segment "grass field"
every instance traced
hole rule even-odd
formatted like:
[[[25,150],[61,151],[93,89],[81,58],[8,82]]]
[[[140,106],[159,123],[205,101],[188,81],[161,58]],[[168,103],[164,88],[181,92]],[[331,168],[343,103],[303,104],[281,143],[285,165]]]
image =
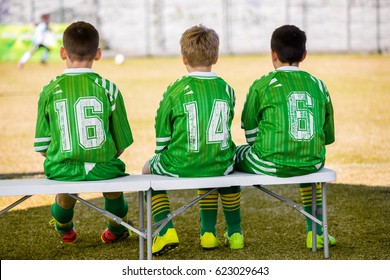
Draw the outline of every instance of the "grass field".
[[[243,190],[242,201],[243,230],[245,235],[245,249],[236,251],[232,251],[223,246],[216,250],[208,251],[202,250],[199,244],[199,222],[198,207],[194,206],[174,219],[180,240],[180,246],[171,252],[155,259],[162,260],[208,260],[232,259],[245,260],[323,260],[323,250],[313,253],[305,248],[305,225],[303,216],[289,207],[253,188],[247,188]],[[47,222],[51,219],[49,206],[36,207],[26,210],[13,211],[0,218],[0,259],[23,259],[44,260],[48,259],[89,260],[111,259],[115,260],[138,259],[138,237],[134,236],[122,243],[106,245],[100,241],[100,235],[106,225],[106,219],[96,212],[79,203],[75,209],[75,225],[79,237],[75,244],[70,245],[61,243],[58,235]],[[390,209],[388,204],[390,193],[388,188],[367,187],[336,184],[330,184],[328,189],[329,211],[329,226],[331,234],[335,236],[339,244],[330,248],[330,259],[335,260],[390,260]],[[179,191],[171,193],[172,208],[176,209],[185,202],[196,196],[196,191]],[[299,191],[295,186],[275,187],[269,189],[299,202]],[[129,216],[133,221],[137,221],[138,212],[131,210],[131,205],[137,205],[137,194],[125,194],[130,207]],[[221,240],[225,229],[222,211],[219,212],[217,232]],[[91,201],[103,208],[103,199],[96,198]]]
[[[329,89],[335,110],[336,132],[336,142],[327,148],[327,165],[337,171],[337,183],[329,185],[329,199],[330,231],[338,238],[339,244],[331,250],[331,257],[337,259],[390,259],[390,187],[390,76],[390,57],[374,55],[309,55],[301,67],[324,81]],[[301,216],[286,206],[246,188],[243,194],[243,215],[247,246],[242,252],[232,253],[224,248],[211,252],[204,252],[197,248],[198,216],[196,206],[176,221],[182,243],[179,250],[165,257],[171,259],[322,259],[322,253],[310,254],[304,247],[304,222]],[[58,238],[48,227],[47,222],[50,218],[49,206],[54,198],[46,196],[36,196],[9,213],[0,218],[0,259],[137,259],[137,241],[132,239],[134,246],[123,246],[119,243],[109,247],[99,244],[99,233],[104,227],[104,219],[79,204],[76,208],[76,224],[81,235],[77,246],[61,246]],[[41,89],[49,80],[63,71],[64,63],[54,63],[44,66],[34,63],[27,64],[24,70],[18,70],[15,64],[1,63],[0,68],[0,174],[42,172],[43,158],[32,151],[38,95]],[[168,84],[185,74],[185,70],[178,57],[161,58],[130,58],[122,65],[116,65],[108,58],[94,64],[94,69],[103,76],[115,82],[120,88],[125,99],[127,111],[135,142],[122,156],[131,174],[140,173],[143,164],[154,152],[154,116],[161,96]],[[249,56],[221,56],[214,70],[234,87],[237,99],[236,114],[232,130],[236,144],[244,144],[244,136],[240,126],[240,115],[248,88],[255,79],[272,69],[268,55]],[[188,192],[172,193],[172,201],[183,201],[195,194]],[[286,188],[281,191],[291,198],[298,198],[299,194],[295,188]],[[15,198],[0,197],[0,208],[4,207]],[[9,240],[8,231],[17,233],[15,239]],[[223,231],[222,217],[219,218],[219,233]],[[134,201],[132,194],[128,194],[128,201]],[[95,193],[86,198],[98,199]],[[32,233],[32,237],[30,241],[24,238]],[[27,216],[24,209],[30,208]],[[277,239],[276,233],[282,236]]]

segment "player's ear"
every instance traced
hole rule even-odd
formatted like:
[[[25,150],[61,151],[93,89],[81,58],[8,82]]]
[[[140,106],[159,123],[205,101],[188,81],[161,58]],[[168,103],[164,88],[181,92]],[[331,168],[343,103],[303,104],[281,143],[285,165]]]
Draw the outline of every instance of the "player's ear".
[[[307,51],[305,50],[301,60],[299,61],[301,62],[305,59],[307,55]]]
[[[219,58],[219,56],[217,56],[214,61],[213,64],[214,66],[216,64]]]
[[[271,58],[273,62],[276,62],[278,59],[277,53],[273,50],[271,48]]]
[[[66,60],[67,56],[67,55],[66,51],[64,47],[61,47],[60,50],[60,56],[62,60]]]
[[[102,56],[102,52],[101,48],[98,48],[94,59],[95,61],[100,60],[101,56]]]
[[[184,65],[188,65],[188,61],[187,60],[182,53],[182,60]]]

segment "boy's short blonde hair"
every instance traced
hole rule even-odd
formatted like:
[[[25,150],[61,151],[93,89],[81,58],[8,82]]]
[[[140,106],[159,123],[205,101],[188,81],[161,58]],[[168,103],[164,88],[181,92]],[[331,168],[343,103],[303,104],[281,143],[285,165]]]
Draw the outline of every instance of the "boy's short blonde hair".
[[[212,29],[206,27],[202,25],[198,25],[190,28],[185,31],[182,36],[180,41],[181,51],[182,54],[188,63],[192,67],[205,66],[209,66],[213,64],[218,57],[219,47],[219,37],[217,33]]]

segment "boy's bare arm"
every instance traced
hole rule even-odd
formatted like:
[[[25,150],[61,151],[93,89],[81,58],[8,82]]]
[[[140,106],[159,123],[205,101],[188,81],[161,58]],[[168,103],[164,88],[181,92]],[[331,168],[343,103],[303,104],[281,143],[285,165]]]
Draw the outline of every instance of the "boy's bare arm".
[[[116,158],[117,156],[117,158],[125,151],[123,150],[117,150]]]

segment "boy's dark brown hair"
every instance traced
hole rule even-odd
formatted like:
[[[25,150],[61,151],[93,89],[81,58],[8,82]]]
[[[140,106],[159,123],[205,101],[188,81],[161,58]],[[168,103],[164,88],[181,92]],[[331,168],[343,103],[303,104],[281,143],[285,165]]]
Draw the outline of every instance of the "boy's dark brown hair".
[[[306,51],[306,37],[305,32],[301,30],[297,27],[293,25],[284,25],[274,30],[271,39],[271,48],[277,55],[279,59],[282,63],[288,63],[291,65],[302,60]]]
[[[82,21],[78,21],[73,23],[67,27],[63,35],[63,45],[70,59],[78,61],[90,60],[94,59],[99,46],[99,34],[94,26],[86,22]]]
[[[219,37],[217,33],[212,29],[206,27],[202,25],[198,25],[190,28],[185,31],[182,36],[180,41],[181,51],[182,54],[188,62],[189,65],[193,67],[204,66],[209,66],[213,64],[218,57],[219,47]]]

